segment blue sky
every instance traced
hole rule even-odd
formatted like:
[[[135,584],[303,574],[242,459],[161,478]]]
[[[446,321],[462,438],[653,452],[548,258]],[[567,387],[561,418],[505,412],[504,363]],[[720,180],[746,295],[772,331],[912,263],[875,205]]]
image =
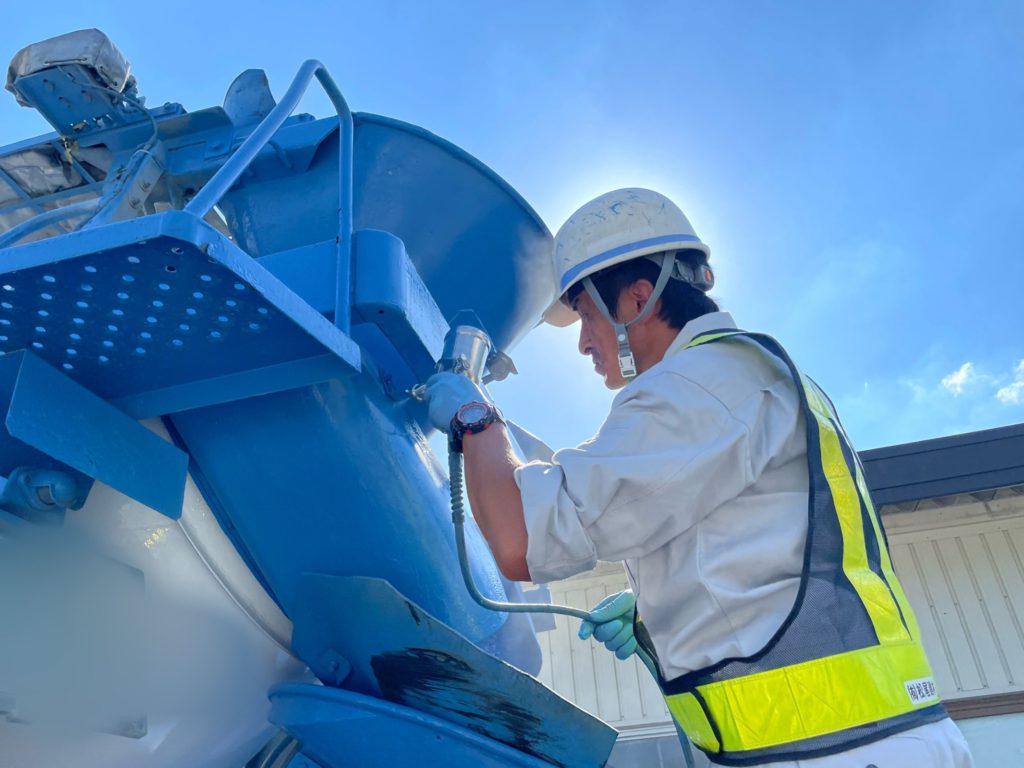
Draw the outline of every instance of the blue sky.
[[[219,104],[234,75],[249,67],[264,68],[280,94],[303,59],[316,56],[326,63],[354,108],[417,123],[463,147],[504,176],[555,230],[573,209],[598,193],[624,185],[653,186],[678,201],[711,249],[719,280],[715,295],[743,327],[774,333],[833,397],[858,448],[874,447],[1024,421],[1024,340],[1020,293],[1024,277],[1024,4],[1017,2],[583,2],[292,2],[274,5],[185,2],[137,5],[94,1],[55,12],[49,4],[23,4],[6,15],[0,54],[8,56],[27,43],[81,27],[98,26],[128,55],[150,106],[176,100],[191,109]],[[575,348],[574,330],[537,329],[513,353],[522,375],[492,389],[505,411],[557,446],[579,442],[595,432],[612,398]],[[0,145],[48,130],[42,119],[8,99],[0,104]],[[314,93],[303,108],[323,117],[331,112],[326,100]]]

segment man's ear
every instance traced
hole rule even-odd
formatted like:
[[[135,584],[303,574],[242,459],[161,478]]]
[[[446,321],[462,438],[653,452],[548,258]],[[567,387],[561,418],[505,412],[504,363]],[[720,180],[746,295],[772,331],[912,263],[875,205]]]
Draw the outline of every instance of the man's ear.
[[[654,287],[652,283],[646,279],[640,279],[633,282],[627,289],[629,300],[634,310],[633,315],[634,317],[639,314],[650,298],[654,291]],[[645,320],[653,317],[656,313],[652,311]]]

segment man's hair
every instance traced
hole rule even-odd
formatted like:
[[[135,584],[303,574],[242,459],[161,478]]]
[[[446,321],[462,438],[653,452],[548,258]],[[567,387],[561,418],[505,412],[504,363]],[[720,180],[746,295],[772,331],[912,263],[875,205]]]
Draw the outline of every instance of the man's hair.
[[[700,290],[678,279],[669,279],[660,298],[661,304],[657,316],[674,328],[680,329],[689,321],[706,314],[719,311],[717,303]],[[622,291],[642,279],[648,280],[652,285],[656,284],[660,270],[659,265],[646,258],[636,258],[607,268],[591,275],[591,279],[613,318],[617,319],[616,314],[619,297]],[[705,263],[705,255],[698,251],[681,251],[676,254],[677,259],[695,268]],[[581,280],[571,287],[564,298],[571,307],[584,288]]]

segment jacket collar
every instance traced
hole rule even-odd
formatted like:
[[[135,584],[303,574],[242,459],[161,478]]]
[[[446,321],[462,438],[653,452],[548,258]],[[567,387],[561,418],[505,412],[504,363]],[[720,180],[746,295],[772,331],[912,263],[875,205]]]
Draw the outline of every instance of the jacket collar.
[[[702,334],[710,331],[724,329],[736,329],[737,327],[730,313],[721,311],[703,315],[687,323],[680,331],[665,353],[665,357],[677,353],[686,347],[693,339]]]

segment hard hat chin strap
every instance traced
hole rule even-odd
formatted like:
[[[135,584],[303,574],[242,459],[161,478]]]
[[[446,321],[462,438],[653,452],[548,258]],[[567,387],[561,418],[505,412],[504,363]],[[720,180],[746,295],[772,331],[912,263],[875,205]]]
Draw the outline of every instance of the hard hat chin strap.
[[[618,347],[618,362],[621,375],[628,381],[637,375],[635,360],[629,342],[628,331],[629,327],[647,317],[653,310],[664,289],[672,275],[674,265],[676,261],[674,253],[663,253],[661,257],[661,268],[652,293],[636,317],[625,323],[621,323],[613,317],[589,275],[582,280],[584,288],[601,314],[613,327]]]

